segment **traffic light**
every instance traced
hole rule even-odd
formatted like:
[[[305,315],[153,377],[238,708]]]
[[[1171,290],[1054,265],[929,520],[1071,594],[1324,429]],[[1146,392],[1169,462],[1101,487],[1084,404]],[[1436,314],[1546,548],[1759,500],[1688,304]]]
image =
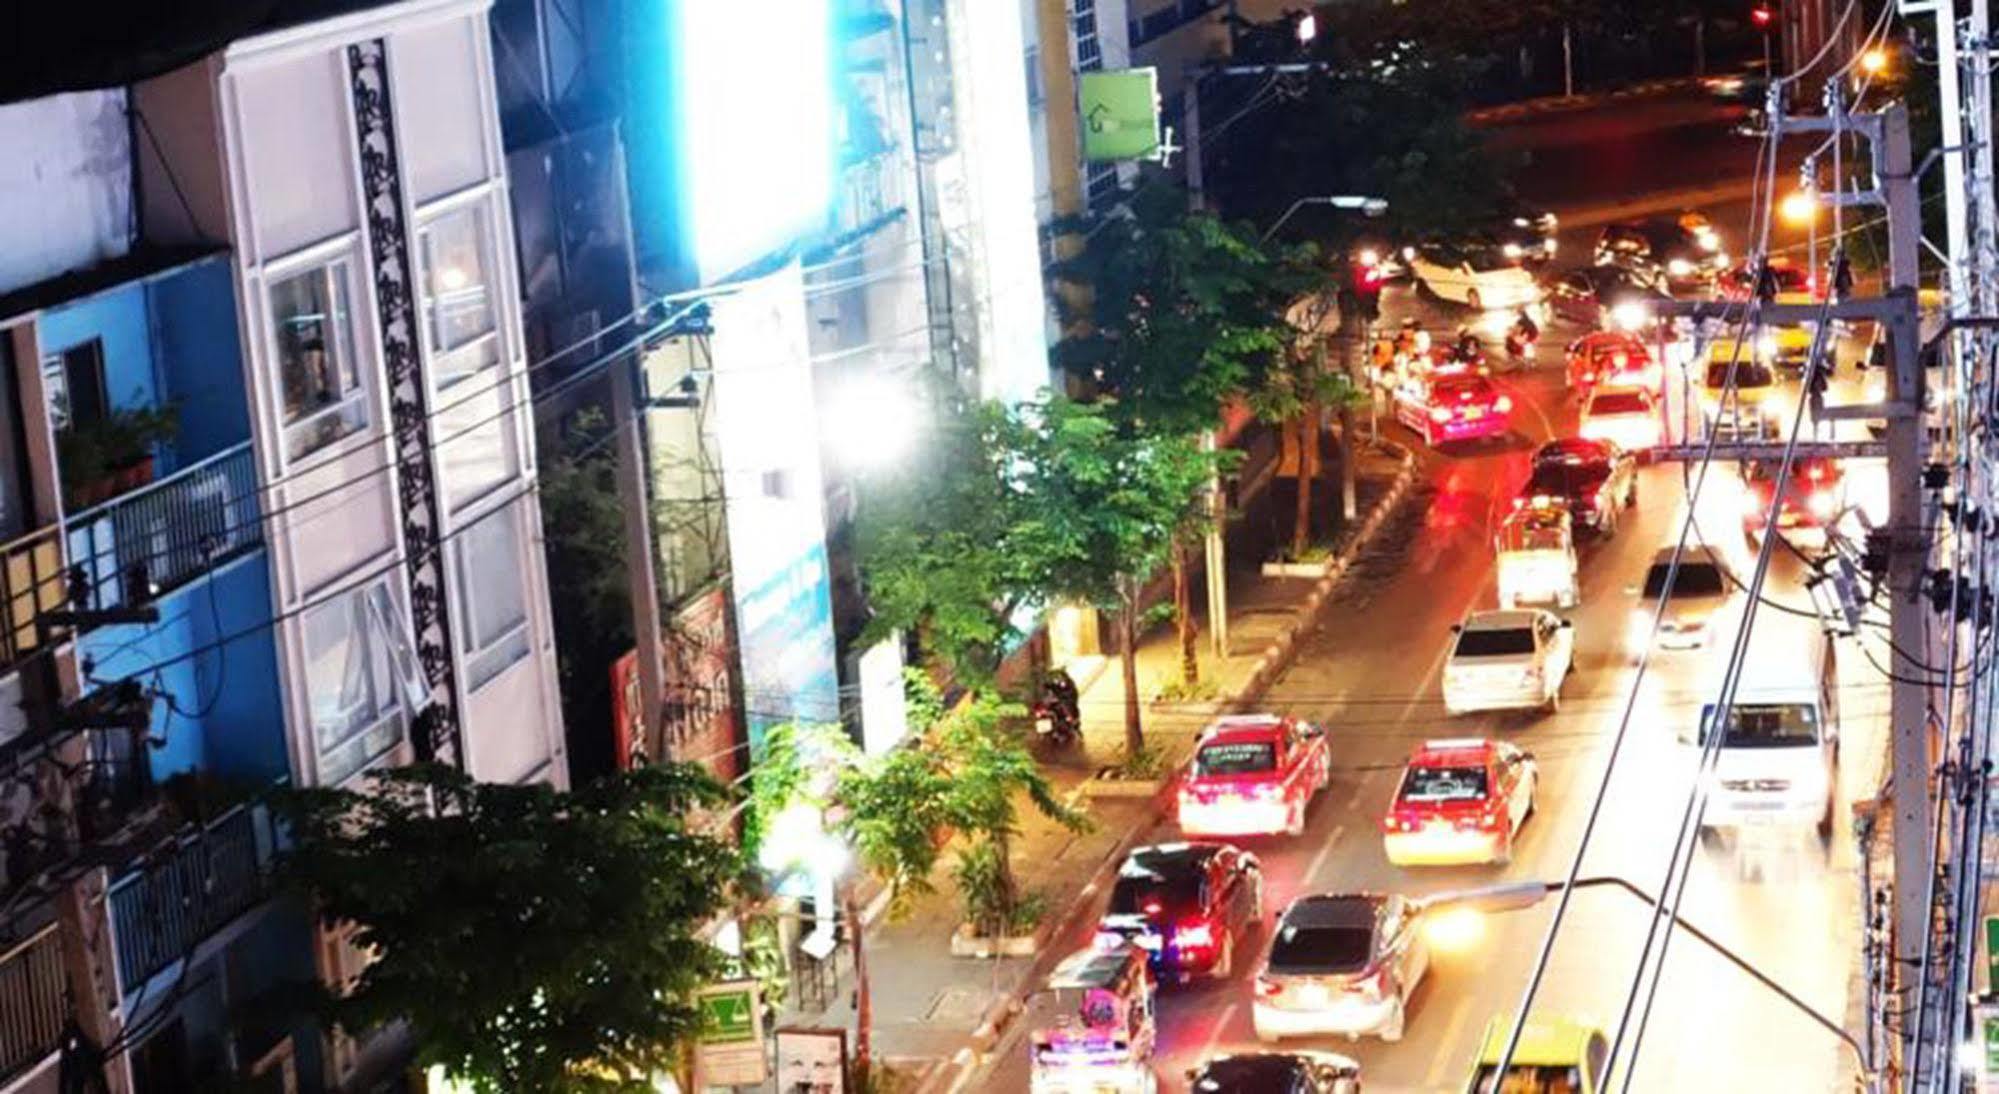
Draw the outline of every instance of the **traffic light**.
[[[1776,13],[1774,9],[1768,4],[1756,4],[1750,8],[1749,17],[1753,26],[1762,31],[1768,31],[1774,26]]]

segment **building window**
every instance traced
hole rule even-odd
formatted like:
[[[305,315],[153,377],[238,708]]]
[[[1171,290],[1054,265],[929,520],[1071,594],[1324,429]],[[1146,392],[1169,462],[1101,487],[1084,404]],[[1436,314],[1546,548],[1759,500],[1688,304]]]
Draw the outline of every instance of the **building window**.
[[[1078,71],[1094,71],[1102,68],[1102,56],[1098,22],[1095,9],[1095,0],[1075,0],[1073,6],[1072,25],[1075,55],[1075,66]]]
[[[1027,99],[1030,106],[1037,107],[1043,104],[1046,96],[1041,71],[1039,48],[1030,46],[1025,53],[1025,68]]]
[[[346,260],[337,260],[274,282],[269,291],[276,345],[275,350],[282,391],[287,457],[296,460],[364,427],[368,418],[366,393],[355,356],[349,296],[350,267]]]
[[[303,617],[306,680],[312,733],[318,755],[319,780],[322,785],[339,785],[400,743],[404,730],[404,707],[398,696],[399,673],[406,691],[413,665],[400,664],[408,652],[408,642],[394,642],[389,630],[400,621],[386,581],[378,581],[346,593],[315,607]]]
[[[527,571],[520,548],[518,509],[510,504],[463,529],[456,537],[454,576],[459,596],[459,647],[465,659],[469,690],[475,690],[526,656],[530,648],[524,586]]]
[[[461,208],[432,218],[418,230],[422,267],[424,320],[435,386],[440,391],[500,361],[499,338],[491,285],[490,234],[486,207],[482,204]]]
[[[1086,203],[1092,211],[1102,212],[1110,208],[1120,194],[1116,163],[1089,163],[1086,168]]]
[[[102,343],[100,339],[92,339],[70,348],[44,356],[42,365],[45,390],[53,428],[60,432],[75,423],[90,424],[104,420],[109,411]]]

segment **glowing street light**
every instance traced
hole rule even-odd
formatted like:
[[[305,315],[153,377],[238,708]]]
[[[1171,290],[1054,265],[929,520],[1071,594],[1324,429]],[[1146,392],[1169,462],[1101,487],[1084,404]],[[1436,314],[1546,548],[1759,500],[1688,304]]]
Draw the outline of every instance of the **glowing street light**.
[[[1817,218],[1818,204],[1815,194],[1805,190],[1795,190],[1785,196],[1780,203],[1779,211],[1786,222],[1795,225],[1806,225],[1811,223]]]
[[[1863,72],[1870,76],[1878,76],[1888,68],[1889,58],[1887,52],[1877,46],[1866,51],[1861,55],[1859,63]]]
[[[875,374],[850,378],[831,395],[821,414],[821,427],[838,461],[851,468],[876,470],[895,465],[906,453],[925,420],[923,406],[910,390],[914,381],[906,377]]]
[[[1297,40],[1302,44],[1308,44],[1316,38],[1317,32],[1316,16],[1311,13],[1305,13],[1299,20],[1296,27]]]

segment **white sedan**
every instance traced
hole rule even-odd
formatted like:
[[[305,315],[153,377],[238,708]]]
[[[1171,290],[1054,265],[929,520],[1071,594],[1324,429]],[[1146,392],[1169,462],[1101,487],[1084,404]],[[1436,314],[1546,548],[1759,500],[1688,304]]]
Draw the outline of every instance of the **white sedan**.
[[[1516,309],[1539,302],[1544,294],[1531,273],[1496,250],[1447,255],[1413,250],[1406,253],[1412,273],[1422,286],[1439,298],[1463,304],[1476,310],[1497,309]]]
[[[1560,689],[1574,665],[1575,639],[1572,623],[1544,610],[1501,610],[1474,612],[1461,624],[1454,626],[1455,642],[1443,669],[1443,696],[1447,712],[1453,715],[1489,710],[1558,709]]]
[[[1582,411],[1578,434],[1585,439],[1609,442],[1643,460],[1662,440],[1662,426],[1655,399],[1647,389],[1633,387],[1600,387],[1591,393]]]

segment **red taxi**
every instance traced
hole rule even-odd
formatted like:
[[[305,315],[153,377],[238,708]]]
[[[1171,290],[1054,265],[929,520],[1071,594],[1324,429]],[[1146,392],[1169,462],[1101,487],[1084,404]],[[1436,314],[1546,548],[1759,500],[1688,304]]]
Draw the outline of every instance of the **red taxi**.
[[[1308,803],[1330,780],[1329,746],[1319,727],[1274,715],[1245,715],[1220,718],[1204,730],[1177,797],[1179,827],[1187,835],[1222,836],[1303,832]]]
[[[1785,493],[1782,511],[1776,519],[1779,530],[1818,528],[1831,524],[1843,507],[1842,475],[1838,463],[1829,457],[1800,457],[1793,460],[1791,484]],[[1752,535],[1761,531],[1769,524],[1780,462],[1751,460],[1742,465],[1744,531]]]
[[[1406,377],[1395,392],[1395,409],[1398,419],[1417,433],[1431,446],[1447,442],[1505,435],[1509,432],[1513,399],[1499,391],[1488,377],[1468,366],[1453,370],[1433,369]]]
[[[1771,258],[1768,266],[1775,294],[1773,302],[1783,304],[1807,304],[1819,302],[1823,297],[1818,287],[1816,278],[1806,269],[1785,258]],[[1738,302],[1747,301],[1755,295],[1756,268],[1747,262],[1731,267],[1716,279],[1716,295],[1723,299]]]
[[[1531,754],[1509,743],[1480,738],[1428,740],[1414,751],[1383,825],[1385,857],[1396,866],[1510,862],[1519,827],[1533,811],[1539,770]]]
[[[1661,370],[1643,341],[1630,333],[1622,331],[1597,331],[1584,336],[1567,346],[1567,386],[1585,395],[1597,385],[1642,387],[1655,390],[1660,384]]]

